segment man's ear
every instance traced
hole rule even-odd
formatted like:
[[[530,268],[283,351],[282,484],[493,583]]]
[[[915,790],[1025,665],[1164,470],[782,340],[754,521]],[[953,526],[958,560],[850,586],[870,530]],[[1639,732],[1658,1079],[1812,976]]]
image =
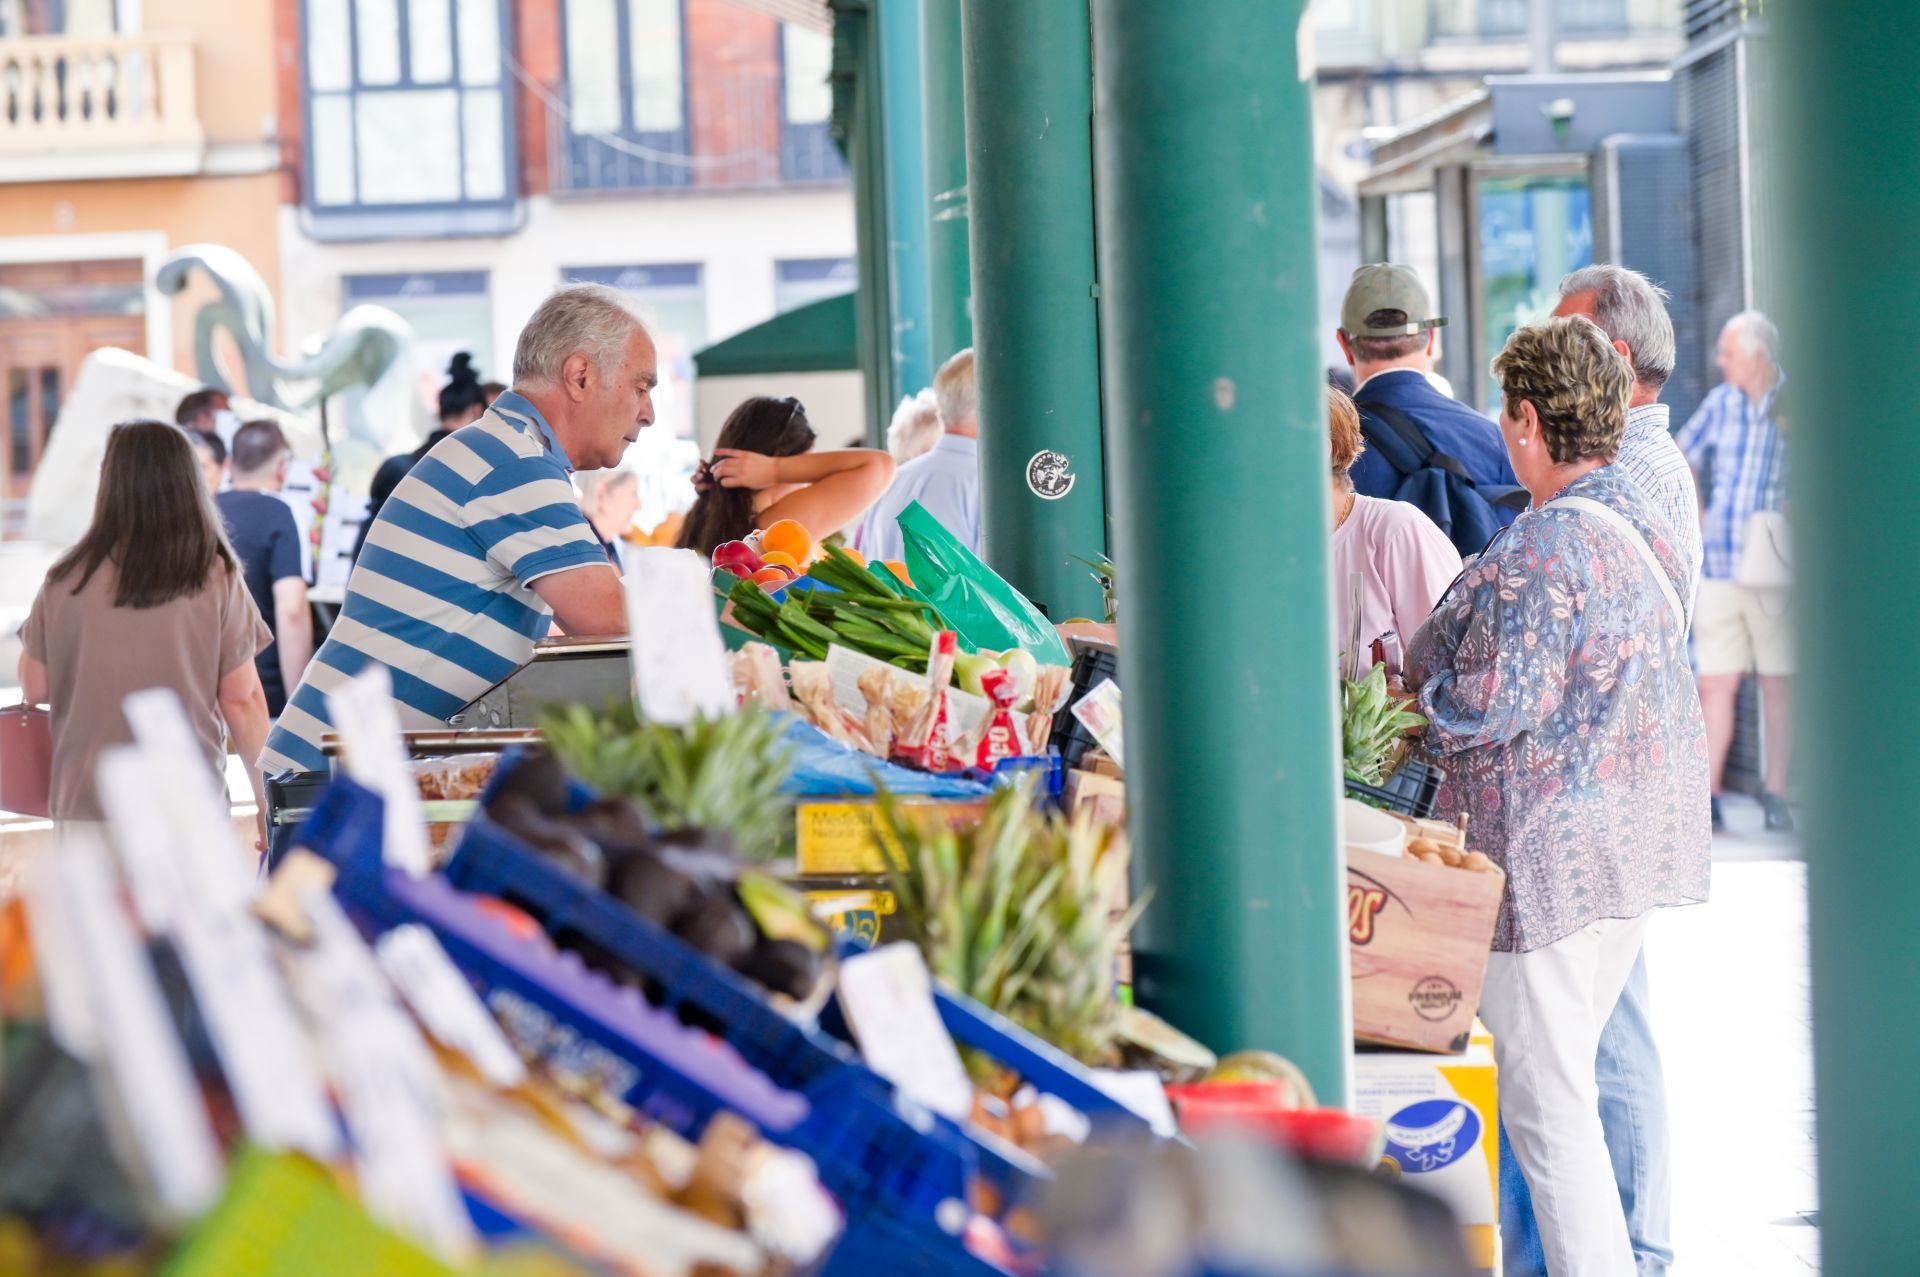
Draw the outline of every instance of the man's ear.
[[[1625,359],[1631,368],[1633,361],[1633,355],[1631,349],[1625,341],[1620,339],[1613,339],[1611,345]]]
[[[1427,339],[1425,353],[1428,357],[1432,357],[1436,354],[1438,327],[1428,328],[1426,333]]]
[[[589,390],[594,369],[593,362],[586,354],[576,353],[568,356],[563,365],[562,374],[562,384],[565,391],[576,402],[583,400]]]
[[[1349,365],[1356,366],[1356,358],[1347,333],[1341,329],[1336,329],[1336,339]]]

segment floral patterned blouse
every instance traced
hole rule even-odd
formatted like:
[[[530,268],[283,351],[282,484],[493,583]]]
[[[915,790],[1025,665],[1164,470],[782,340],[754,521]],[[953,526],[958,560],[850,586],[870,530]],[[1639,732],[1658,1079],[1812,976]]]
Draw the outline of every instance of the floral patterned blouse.
[[[1528,510],[1451,586],[1409,646],[1406,677],[1430,723],[1424,742],[1448,773],[1439,793],[1440,816],[1469,815],[1469,842],[1503,867],[1508,879],[1493,940],[1495,951],[1524,952],[1547,946],[1601,919],[1635,917],[1654,907],[1703,901],[1708,894],[1710,833],[1707,739],[1683,630],[1637,549],[1616,529],[1590,513],[1564,508]],[[1562,494],[1592,498],[1624,516],[1646,539],[1682,598],[1690,575],[1656,505],[1618,467],[1609,465],[1576,479]]]

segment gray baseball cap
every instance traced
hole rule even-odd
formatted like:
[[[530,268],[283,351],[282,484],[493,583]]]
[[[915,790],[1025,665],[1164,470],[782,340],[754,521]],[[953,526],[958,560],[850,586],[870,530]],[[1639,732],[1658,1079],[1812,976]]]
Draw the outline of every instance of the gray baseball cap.
[[[1344,298],[1341,310],[1341,327],[1349,336],[1390,337],[1413,335],[1446,325],[1446,318],[1436,316],[1429,293],[1415,271],[1409,266],[1390,263],[1376,263],[1363,266],[1355,271]],[[1399,311],[1407,316],[1407,323],[1389,326],[1368,325],[1368,316],[1383,310]]]

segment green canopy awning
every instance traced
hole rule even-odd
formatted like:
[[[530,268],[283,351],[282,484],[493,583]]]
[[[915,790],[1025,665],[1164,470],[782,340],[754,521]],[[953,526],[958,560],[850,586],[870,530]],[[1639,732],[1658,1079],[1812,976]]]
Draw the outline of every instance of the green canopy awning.
[[[826,298],[795,308],[696,352],[693,356],[697,375],[702,377],[792,372],[855,371],[860,368],[857,349],[855,292]]]

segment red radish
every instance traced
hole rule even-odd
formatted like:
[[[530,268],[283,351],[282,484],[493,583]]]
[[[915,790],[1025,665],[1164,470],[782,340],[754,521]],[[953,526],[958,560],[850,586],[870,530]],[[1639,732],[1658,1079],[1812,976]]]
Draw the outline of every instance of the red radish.
[[[745,572],[737,572],[736,575],[751,575],[765,566],[755,550],[745,542],[736,540],[722,544],[713,551],[712,562],[716,567],[745,568]]]

